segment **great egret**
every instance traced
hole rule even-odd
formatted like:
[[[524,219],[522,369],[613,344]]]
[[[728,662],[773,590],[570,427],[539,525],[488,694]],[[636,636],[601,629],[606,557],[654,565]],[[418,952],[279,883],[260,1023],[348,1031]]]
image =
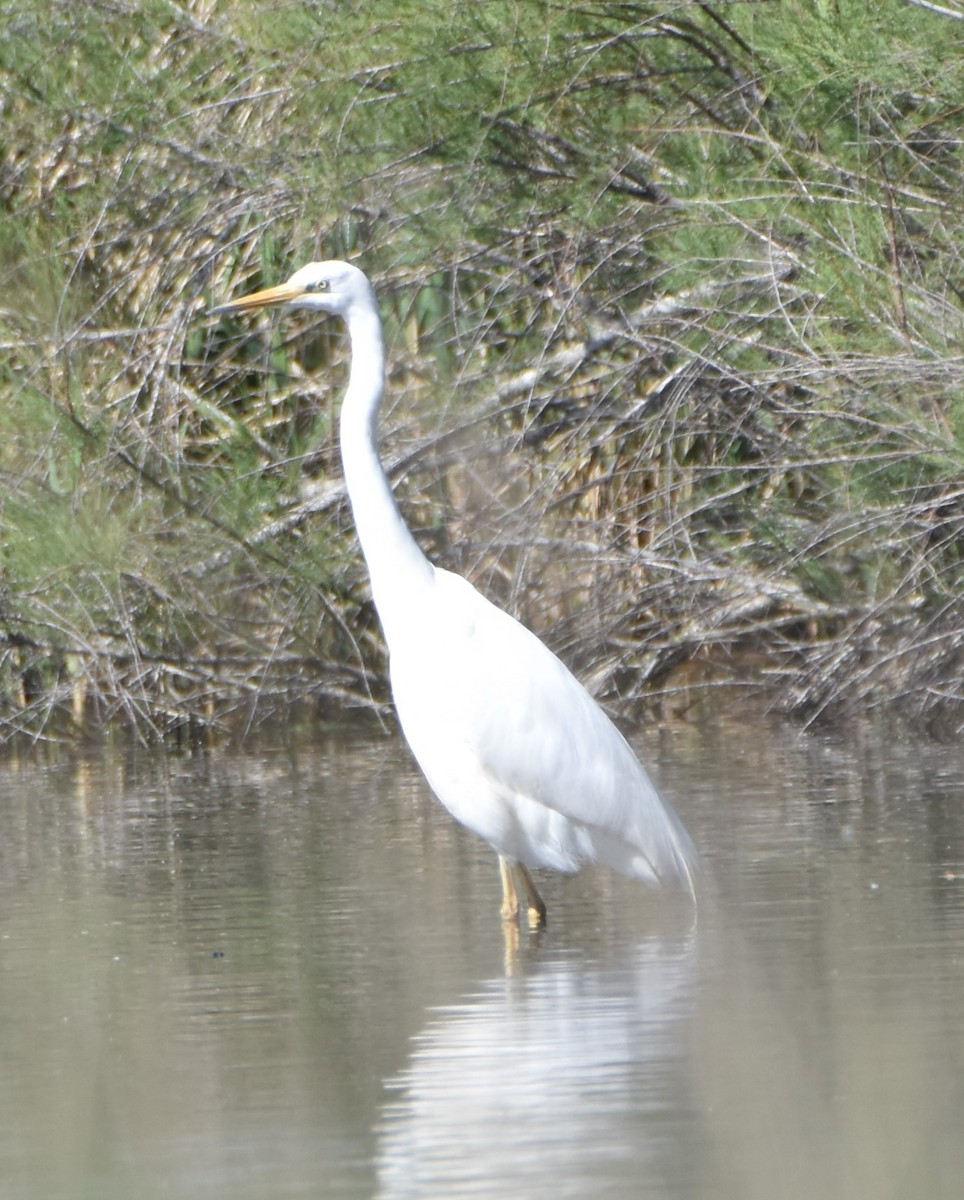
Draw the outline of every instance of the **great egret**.
[[[491,844],[499,855],[503,892],[502,916],[514,920],[520,909],[511,869],[517,867],[526,895],[530,922],[543,923],[547,911],[528,869],[543,866],[570,873],[595,862],[653,885],[679,885],[693,893],[697,855],[680,821],[655,788],[627,742],[571,672],[532,632],[487,600],[467,580],[431,564],[401,517],[377,451],[377,416],[386,378],[383,333],[374,290],[362,270],[343,261],[306,264],[282,284],[235,298],[212,312],[241,312],[283,304],[330,313],[346,320],[351,345],[351,370],[340,418],[340,445],[347,490],[389,652],[392,690],[401,728],[434,793],[454,817]]]

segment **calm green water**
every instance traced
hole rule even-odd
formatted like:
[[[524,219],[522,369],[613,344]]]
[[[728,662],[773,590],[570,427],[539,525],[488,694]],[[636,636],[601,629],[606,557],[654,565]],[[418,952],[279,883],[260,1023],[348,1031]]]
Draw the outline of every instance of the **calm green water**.
[[[269,745],[191,756],[110,751],[90,759],[61,752],[0,761],[0,1194],[3,1200],[352,1197],[699,1197],[747,1200],[961,1196],[964,1154],[964,749],[896,739],[866,728],[835,736],[721,724],[653,732],[639,746],[688,823],[710,869],[696,921],[689,907],[603,873],[543,878],[550,927],[508,938],[498,917],[499,885],[494,856],[436,809],[400,744],[374,733],[321,736],[294,749]]]

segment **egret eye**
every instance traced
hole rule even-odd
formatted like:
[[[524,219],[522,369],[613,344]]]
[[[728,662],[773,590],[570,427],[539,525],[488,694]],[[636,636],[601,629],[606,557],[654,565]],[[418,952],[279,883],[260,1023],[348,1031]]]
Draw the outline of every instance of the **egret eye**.
[[[305,285],[305,291],[311,293],[328,291],[329,287],[329,281],[326,279],[321,279],[310,282]]]

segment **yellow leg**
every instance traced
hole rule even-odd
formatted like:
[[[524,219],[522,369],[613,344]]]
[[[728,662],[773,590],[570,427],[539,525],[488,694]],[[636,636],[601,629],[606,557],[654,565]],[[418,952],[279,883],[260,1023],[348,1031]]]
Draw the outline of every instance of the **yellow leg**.
[[[500,855],[499,862],[503,893],[503,900],[501,908],[501,916],[507,921],[517,919],[519,912],[519,902],[511,872],[511,866],[508,860]]]
[[[518,871],[526,893],[528,904],[527,912],[529,925],[533,927],[542,927],[546,921],[546,907],[527,868],[522,864],[512,864],[500,854],[499,861],[503,892],[503,900],[501,908],[501,914],[504,920],[513,921],[518,918],[520,911],[519,898],[512,875],[512,869],[514,865]]]
[[[530,926],[537,927],[545,926],[547,910],[546,906],[536,887],[531,875],[525,865],[521,863],[517,865],[528,899],[528,917]]]

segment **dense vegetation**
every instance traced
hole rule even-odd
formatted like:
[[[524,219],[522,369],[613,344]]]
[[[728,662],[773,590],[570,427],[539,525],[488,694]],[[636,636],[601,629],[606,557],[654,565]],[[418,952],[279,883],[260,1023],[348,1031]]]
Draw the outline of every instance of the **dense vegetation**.
[[[5,36],[0,44],[0,712],[6,734],[123,722],[145,735],[243,718],[248,723],[294,702],[376,705],[385,697],[383,655],[341,486],[334,419],[345,366],[339,329],[303,317],[213,320],[204,308],[240,290],[277,281],[307,258],[352,256],[376,279],[388,328],[392,379],[382,442],[404,510],[432,557],[468,575],[542,633],[612,705],[657,696],[679,708],[720,685],[754,689],[809,717],[881,704],[945,730],[961,728],[964,666],[964,329],[963,10],[913,0],[786,0],[782,3],[560,3],[532,0],[256,3],[251,0],[0,0]]]

